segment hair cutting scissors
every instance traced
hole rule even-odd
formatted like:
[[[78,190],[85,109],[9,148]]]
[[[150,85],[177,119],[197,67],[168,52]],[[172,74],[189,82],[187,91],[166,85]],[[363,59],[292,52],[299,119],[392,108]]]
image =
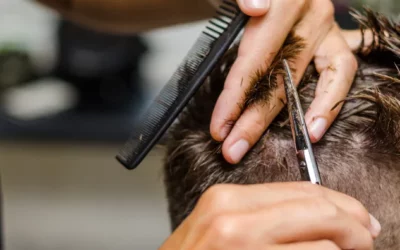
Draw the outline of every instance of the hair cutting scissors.
[[[286,74],[284,77],[284,83],[287,100],[289,115],[290,122],[292,131],[293,139],[295,143],[296,153],[299,163],[300,172],[302,179],[306,181],[310,181],[314,184],[322,185],[319,171],[317,163],[314,156],[313,151],[308,132],[305,121],[304,115],[299,98],[296,87],[294,85],[292,76],[290,68],[288,62],[284,58],[283,63],[285,72],[286,70]]]

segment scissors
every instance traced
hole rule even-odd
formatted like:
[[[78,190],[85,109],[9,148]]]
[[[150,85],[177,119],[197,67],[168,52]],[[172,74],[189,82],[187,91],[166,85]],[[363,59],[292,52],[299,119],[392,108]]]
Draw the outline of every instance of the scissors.
[[[304,115],[296,88],[294,85],[292,76],[290,68],[288,63],[286,59],[283,60],[284,70],[286,71],[286,75],[284,77],[284,83],[287,100],[288,109],[289,113],[289,118],[291,126],[293,138],[295,143],[296,154],[299,162],[300,173],[303,180],[307,181],[311,181],[312,184],[322,185],[321,179],[317,163],[315,159],[307,128],[306,125]]]

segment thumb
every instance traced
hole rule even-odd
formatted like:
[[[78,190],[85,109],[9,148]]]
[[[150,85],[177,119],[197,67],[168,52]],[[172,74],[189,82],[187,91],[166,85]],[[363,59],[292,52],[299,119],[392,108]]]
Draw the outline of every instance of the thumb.
[[[237,0],[239,6],[242,12],[249,16],[260,16],[266,14],[269,8],[271,0]],[[222,0],[209,0],[214,7],[218,7],[222,2]]]

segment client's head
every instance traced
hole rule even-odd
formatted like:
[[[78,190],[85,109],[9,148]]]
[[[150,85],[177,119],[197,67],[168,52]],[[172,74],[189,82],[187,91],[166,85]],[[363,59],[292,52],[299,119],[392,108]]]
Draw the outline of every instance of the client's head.
[[[372,214],[381,222],[383,229],[377,243],[378,249],[400,249],[400,72],[396,65],[400,60],[400,24],[391,23],[383,16],[368,11],[366,16],[356,16],[362,29],[371,28],[375,37],[371,46],[361,46],[356,55],[359,62],[359,68],[350,92],[338,117],[326,134],[319,142],[313,145],[315,156],[319,166],[324,186],[347,194],[361,201]],[[238,165],[231,165],[225,161],[221,153],[221,143],[213,140],[209,131],[211,116],[216,101],[221,91],[228,72],[237,54],[237,45],[224,55],[222,62],[209,77],[169,132],[164,173],[173,230],[188,216],[205,190],[217,183],[253,184],[272,182],[300,181],[300,175],[287,114],[284,109],[269,127],[258,142]],[[295,56],[284,53],[293,53],[302,47],[302,39],[291,34],[273,63],[268,77],[261,77],[255,89],[248,91],[247,102],[264,101],[276,83],[277,75],[282,72],[282,64],[279,58]],[[309,106],[314,97],[318,74],[313,65],[309,66],[298,89],[304,111]]]

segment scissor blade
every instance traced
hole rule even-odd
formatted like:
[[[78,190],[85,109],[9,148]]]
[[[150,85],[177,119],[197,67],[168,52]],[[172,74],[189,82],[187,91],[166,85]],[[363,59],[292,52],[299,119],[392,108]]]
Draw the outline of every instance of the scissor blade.
[[[303,179],[312,182],[312,183],[322,185],[319,170],[313,152],[306,125],[303,111],[301,105],[297,90],[294,84],[289,65],[287,61],[283,59],[284,68],[286,72],[284,78],[284,82],[288,108],[292,131],[295,143],[296,149],[296,153],[299,161],[300,173]]]
[[[286,92],[287,102],[292,130],[296,146],[296,150],[303,150],[307,149],[307,137],[304,131],[305,124],[304,120],[304,116],[302,110],[296,87],[294,85],[291,73],[290,68],[286,60],[283,60],[284,68],[287,74],[284,76],[285,94]]]

